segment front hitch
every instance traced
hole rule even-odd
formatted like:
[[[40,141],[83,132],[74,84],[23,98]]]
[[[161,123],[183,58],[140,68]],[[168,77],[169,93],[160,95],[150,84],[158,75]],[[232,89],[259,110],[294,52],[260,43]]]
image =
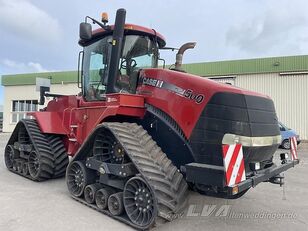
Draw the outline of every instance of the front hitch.
[[[269,182],[275,184],[279,184],[281,188],[283,186],[285,182],[284,181],[284,176],[283,176],[279,174],[279,175],[273,177],[269,179]]]

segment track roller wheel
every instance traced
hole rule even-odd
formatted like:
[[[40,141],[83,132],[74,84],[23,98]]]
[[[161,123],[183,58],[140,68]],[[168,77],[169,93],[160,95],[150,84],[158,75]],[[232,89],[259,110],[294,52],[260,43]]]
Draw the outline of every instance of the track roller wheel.
[[[18,153],[16,152],[19,152],[15,149],[14,149],[13,145],[7,145],[7,147],[6,147],[4,156],[5,160],[6,167],[9,169],[13,168],[14,160],[14,158],[16,158]]]
[[[132,177],[126,184],[124,190],[124,207],[127,214],[130,220],[136,225],[143,227],[151,225],[154,221],[157,214],[157,205],[155,197],[153,192],[143,178],[139,177]]]
[[[103,210],[106,209],[107,209],[108,205],[108,199],[110,196],[110,195],[114,193],[113,190],[112,190],[108,188],[102,188],[100,189],[96,192],[95,199],[96,204],[98,208]]]
[[[67,185],[69,190],[72,195],[78,197],[82,196],[83,193],[86,186],[87,185],[93,183],[93,173],[90,169],[86,168],[84,163],[80,161],[73,161],[69,166],[67,170]]]
[[[17,164],[17,171],[18,173],[22,173],[23,163],[22,161],[18,161]]]
[[[17,171],[17,162],[18,161],[14,160],[13,161],[12,169],[15,171]]]
[[[119,192],[114,194],[113,194],[109,197],[108,202],[108,208],[111,214],[115,216],[121,215],[124,211],[123,198],[123,192]]]
[[[28,175],[29,171],[29,168],[28,163],[24,162],[22,165],[22,173],[24,176]]]
[[[90,184],[92,185],[87,185],[84,190],[84,197],[86,202],[90,204],[91,204],[95,202],[95,195],[97,191],[98,190],[102,187],[101,186],[100,184]]]

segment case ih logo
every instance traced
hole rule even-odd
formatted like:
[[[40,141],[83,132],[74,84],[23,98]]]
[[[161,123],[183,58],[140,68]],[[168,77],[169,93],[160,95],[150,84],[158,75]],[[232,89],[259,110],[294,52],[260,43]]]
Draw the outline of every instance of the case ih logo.
[[[164,82],[165,81],[149,78],[146,77],[142,79],[144,80],[142,81],[143,85],[147,85],[155,87],[161,88]]]
[[[162,80],[155,79],[153,78],[143,77],[141,81],[142,84],[145,85],[151,86],[153,87],[162,88],[172,92],[178,95],[194,101],[195,103],[200,104],[202,103],[205,97],[203,94],[199,94],[190,89],[182,89],[182,88],[172,84],[165,82]]]

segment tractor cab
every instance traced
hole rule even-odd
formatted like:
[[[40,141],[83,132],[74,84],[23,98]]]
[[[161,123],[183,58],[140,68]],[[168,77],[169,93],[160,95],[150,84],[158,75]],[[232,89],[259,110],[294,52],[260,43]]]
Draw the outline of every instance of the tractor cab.
[[[93,22],[101,26],[102,28],[92,31],[91,24],[86,22],[80,24],[80,39],[79,44],[83,47],[82,68],[81,73],[82,93],[86,101],[95,101],[104,100],[107,93],[129,93],[133,94],[136,92],[139,70],[143,68],[157,68],[158,64],[159,49],[165,45],[164,38],[153,30],[143,27],[130,24],[125,24],[125,22],[118,13],[114,27],[105,25],[108,20],[102,18],[103,24],[89,17]],[[125,10],[122,14],[125,19]]]

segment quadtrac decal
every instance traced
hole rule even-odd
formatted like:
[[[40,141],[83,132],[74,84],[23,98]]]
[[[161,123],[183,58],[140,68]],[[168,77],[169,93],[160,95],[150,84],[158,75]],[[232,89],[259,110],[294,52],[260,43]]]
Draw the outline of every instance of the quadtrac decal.
[[[205,97],[203,94],[200,94],[196,93],[191,89],[183,89],[175,85],[165,82],[165,81],[152,78],[148,77],[141,77],[140,80],[139,84],[165,89],[174,93],[182,97],[184,97],[190,100],[193,100],[195,103],[200,104],[202,103]]]

